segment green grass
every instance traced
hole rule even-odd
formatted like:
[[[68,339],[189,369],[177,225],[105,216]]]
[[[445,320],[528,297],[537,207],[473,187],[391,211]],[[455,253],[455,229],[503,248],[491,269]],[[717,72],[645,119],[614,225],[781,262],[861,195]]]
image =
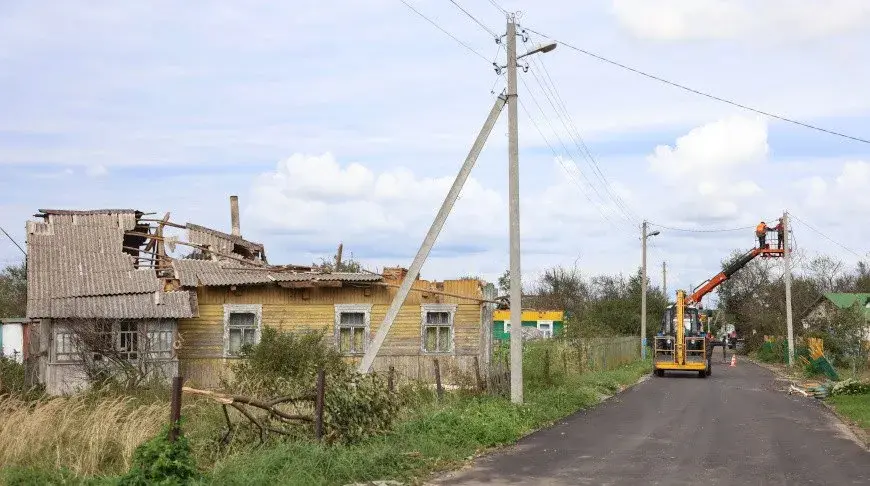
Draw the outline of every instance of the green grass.
[[[419,480],[435,472],[457,467],[475,455],[490,448],[512,443],[531,432],[584,408],[597,404],[602,395],[609,395],[621,387],[633,383],[650,369],[650,362],[638,362],[611,371],[597,372],[566,377],[562,384],[546,389],[530,389],[522,406],[514,406],[506,399],[498,397],[449,397],[443,403],[426,405],[398,424],[394,432],[351,447],[324,447],[308,442],[285,443],[254,452],[234,456],[218,463],[206,482],[210,484],[244,485],[253,484],[295,484],[328,485],[383,479]]]
[[[863,428],[870,432],[870,395],[865,394],[863,395],[842,395],[829,397],[828,401],[839,413],[853,421]]]
[[[516,407],[505,397],[447,394],[441,402],[431,401],[431,394],[422,393],[416,403],[408,408],[391,433],[371,438],[355,445],[322,446],[307,440],[271,440],[261,446],[249,445],[216,455],[208,446],[219,435],[220,418],[198,407],[185,428],[192,441],[199,466],[206,471],[202,484],[240,485],[269,484],[339,485],[382,479],[394,479],[414,483],[420,482],[434,473],[459,467],[473,457],[489,449],[508,444],[579,410],[599,403],[602,396],[612,394],[650,371],[650,360],[629,364],[613,370],[582,373],[560,373],[557,365],[550,371],[551,385],[544,385],[533,369],[526,376],[525,404]],[[115,478],[77,478],[67,471],[47,471],[17,468],[0,469],[0,484],[18,485],[31,484],[114,484]]]

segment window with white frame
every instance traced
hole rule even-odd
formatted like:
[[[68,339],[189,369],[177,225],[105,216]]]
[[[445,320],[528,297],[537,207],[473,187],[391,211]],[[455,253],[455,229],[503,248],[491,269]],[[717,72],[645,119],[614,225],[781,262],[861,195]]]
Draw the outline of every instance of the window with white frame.
[[[553,335],[553,321],[537,321],[537,328],[541,334],[545,338],[551,338]]]
[[[147,354],[150,359],[171,359],[173,351],[174,332],[170,324],[157,322],[149,324],[147,328],[147,337],[148,343]]]
[[[347,355],[360,355],[364,354],[368,346],[371,310],[371,304],[335,304],[335,334],[336,346],[340,353]]]
[[[427,353],[449,353],[453,351],[454,331],[454,317],[456,310],[456,305],[452,304],[424,304],[421,306],[422,316],[421,330],[422,338],[422,350]]]
[[[509,334],[511,331],[511,325],[510,321],[504,321],[503,324],[503,332],[507,334]]]
[[[224,309],[224,355],[228,357],[238,356],[243,348],[247,345],[253,345],[259,342],[261,331],[262,308],[261,304],[225,304]]]
[[[55,332],[54,339],[54,350],[55,354],[54,358],[56,362],[75,362],[81,359],[78,342],[74,333],[64,330]]]

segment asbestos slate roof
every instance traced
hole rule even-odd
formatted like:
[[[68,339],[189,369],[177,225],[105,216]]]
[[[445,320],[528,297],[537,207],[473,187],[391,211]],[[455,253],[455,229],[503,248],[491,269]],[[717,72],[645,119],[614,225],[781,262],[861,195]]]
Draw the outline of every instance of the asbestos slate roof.
[[[162,291],[162,282],[151,268],[136,269],[134,265],[134,257],[123,251],[125,231],[135,229],[140,211],[106,209],[87,211],[41,210],[43,222],[30,221],[27,225],[28,318],[174,318],[191,317],[197,314],[196,300],[186,291],[178,293]]]
[[[287,272],[275,267],[260,267],[247,267],[237,262],[227,261],[177,260],[172,263],[178,277],[183,287],[244,285],[268,284],[274,282],[334,281],[347,282],[376,282],[382,280],[382,276],[368,273],[355,273]]]

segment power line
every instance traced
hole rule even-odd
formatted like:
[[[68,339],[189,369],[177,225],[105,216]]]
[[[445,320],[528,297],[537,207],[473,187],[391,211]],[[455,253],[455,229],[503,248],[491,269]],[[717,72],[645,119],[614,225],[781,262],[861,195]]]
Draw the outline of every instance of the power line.
[[[1,227],[0,226],[0,231],[2,231],[11,242],[23,253],[26,258],[27,254],[25,250],[12,238],[6,230]]]
[[[508,11],[502,7],[494,0],[488,0],[490,4],[491,4],[502,13],[507,16],[508,12]]]
[[[744,231],[749,230],[755,228],[755,226],[749,226],[733,228],[707,229],[700,229],[682,228],[669,226],[657,223],[651,221],[647,221],[649,225],[673,231],[684,232],[707,233],[730,232],[740,231]]]
[[[806,123],[780,115],[758,109],[695,89],[648,73],[607,58],[592,52],[572,45],[560,40],[555,41],[568,48],[599,60],[654,80],[686,91],[701,96],[759,114],[806,128],[863,143],[870,144],[870,140],[849,135],[839,132]],[[524,28],[526,30],[545,37],[552,39],[552,37],[529,28]]]
[[[597,162],[579,132],[568,111],[567,106],[558,91],[547,71],[545,76],[549,77],[549,84],[542,73],[540,77],[534,72],[538,70],[534,57],[532,61],[533,68],[531,72],[557,116],[584,160],[603,185],[605,190],[622,214],[629,222],[638,223],[640,218],[629,209],[622,199],[611,191],[609,182],[602,172]],[[538,61],[544,66],[543,71],[547,70],[542,60]],[[604,198],[596,189],[596,193],[599,197]]]
[[[522,100],[518,98],[519,103],[525,113],[537,131],[544,140],[545,144],[550,148],[554,156],[565,171],[569,178],[578,188],[587,200],[594,205],[603,218],[617,230],[623,229],[612,221],[602,209],[600,203],[594,201],[584,189],[580,183],[569,169],[562,158],[550,142],[529,112]],[[538,107],[546,122],[546,117],[540,105],[530,92],[529,95]],[[555,137],[559,138],[557,133]],[[554,128],[550,125],[551,130]],[[562,143],[564,149],[564,143]]]
[[[459,44],[485,61],[489,62],[489,60],[482,54],[443,28],[434,21],[415,8],[405,0],[398,0],[422,18],[434,26],[442,32],[447,35]]]
[[[850,248],[828,236],[824,233],[803,220],[792,213],[789,213],[790,216],[811,230],[818,234],[824,238],[856,256],[860,259],[866,259],[866,255],[862,255]]]
[[[495,32],[483,23],[454,0],[448,0],[460,10],[467,16],[488,33],[495,38],[499,37]]]

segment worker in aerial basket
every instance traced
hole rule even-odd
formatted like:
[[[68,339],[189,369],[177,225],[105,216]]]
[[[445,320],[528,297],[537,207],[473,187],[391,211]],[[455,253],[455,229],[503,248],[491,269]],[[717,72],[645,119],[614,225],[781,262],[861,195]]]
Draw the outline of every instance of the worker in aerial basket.
[[[777,224],[774,228],[777,234],[777,249],[783,249],[784,233],[784,228],[782,218],[779,218]]]
[[[765,248],[766,234],[768,230],[766,223],[762,220],[756,227],[756,236],[758,237],[759,245],[760,250]]]

